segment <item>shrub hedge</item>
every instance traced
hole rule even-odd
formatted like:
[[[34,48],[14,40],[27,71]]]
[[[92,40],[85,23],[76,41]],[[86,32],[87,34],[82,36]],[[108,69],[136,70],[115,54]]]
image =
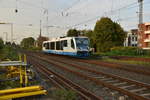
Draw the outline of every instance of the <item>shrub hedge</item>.
[[[115,47],[111,48],[111,51],[106,53],[110,55],[115,55],[128,56],[150,56],[150,50],[144,50],[140,48],[136,47]]]

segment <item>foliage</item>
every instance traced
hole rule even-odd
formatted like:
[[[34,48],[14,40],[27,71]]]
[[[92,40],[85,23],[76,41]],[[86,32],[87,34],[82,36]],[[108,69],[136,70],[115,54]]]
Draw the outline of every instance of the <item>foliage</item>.
[[[2,50],[1,49],[0,56],[1,61],[2,60],[7,59],[14,60],[18,60],[18,54],[16,50],[16,49],[11,46],[7,45],[6,44]]]
[[[27,50],[32,51],[41,51],[41,47],[37,47],[33,46],[33,47],[27,49]]]
[[[68,29],[67,36],[70,37],[74,37],[75,36],[76,37],[80,35],[80,31],[79,31],[75,29],[70,29],[69,31]]]
[[[2,39],[0,39],[0,60],[10,59],[11,60],[18,60],[18,56],[17,52],[15,48],[17,47],[15,43],[10,44],[12,43],[8,42],[6,42],[5,46]]]
[[[105,17],[101,18],[100,20],[98,20],[94,29],[94,42],[96,45],[98,53],[99,52],[103,52],[111,50],[109,49],[115,46],[122,46],[124,41],[125,35],[126,33],[118,23],[114,22],[109,18]]]
[[[42,44],[43,42],[48,40],[48,37],[45,37],[40,35],[37,39],[36,42],[36,46],[40,48],[41,50],[42,48]]]
[[[0,48],[1,50],[4,46],[4,43],[2,39],[0,37]]]
[[[111,51],[106,54],[113,55],[117,55],[130,56],[144,56],[149,55],[150,57],[150,52],[144,50],[137,47],[115,47],[111,48]]]
[[[24,38],[21,42],[21,47],[25,49],[26,49],[30,48],[34,46],[35,40],[33,37],[27,37],[29,38]]]
[[[103,58],[102,60],[104,61],[116,63],[123,63],[128,64],[141,65],[143,66],[144,65],[149,67],[150,66],[150,62],[139,61],[125,60],[114,59],[108,58]]]
[[[53,97],[57,100],[76,100],[77,96],[76,98],[76,93],[70,90],[62,90],[58,89],[54,91],[56,92],[53,93]]]
[[[10,88],[16,88],[20,86],[20,85],[19,81],[3,81],[5,82],[1,82],[0,85],[0,90],[8,88],[12,87]]]

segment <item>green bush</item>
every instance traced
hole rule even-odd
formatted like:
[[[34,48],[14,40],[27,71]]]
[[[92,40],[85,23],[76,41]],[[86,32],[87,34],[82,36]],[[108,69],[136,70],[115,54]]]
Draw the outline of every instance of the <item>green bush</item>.
[[[3,60],[7,59],[14,60],[18,60],[18,54],[16,50],[12,47],[8,45],[5,45],[3,49],[0,50],[0,59]]]
[[[2,39],[0,37],[0,50],[4,47],[4,43]]]
[[[134,47],[115,47],[111,48],[111,51],[106,53],[109,55],[115,55],[128,56],[150,56],[150,51],[141,49],[142,48]]]

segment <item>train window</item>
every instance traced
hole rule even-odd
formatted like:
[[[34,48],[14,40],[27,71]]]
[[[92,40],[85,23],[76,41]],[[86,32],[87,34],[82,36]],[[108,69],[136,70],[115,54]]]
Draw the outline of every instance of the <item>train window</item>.
[[[71,39],[71,46],[74,50],[74,47],[75,49],[73,39]]]
[[[64,40],[64,47],[67,47],[67,40]]]
[[[63,43],[64,45],[63,41],[61,41],[60,46],[60,50],[63,50]]]
[[[49,49],[51,49],[50,42],[47,44],[49,45]]]
[[[56,50],[60,50],[60,41],[57,41],[56,44]]]
[[[54,50],[55,48],[55,42],[51,42],[51,49]]]

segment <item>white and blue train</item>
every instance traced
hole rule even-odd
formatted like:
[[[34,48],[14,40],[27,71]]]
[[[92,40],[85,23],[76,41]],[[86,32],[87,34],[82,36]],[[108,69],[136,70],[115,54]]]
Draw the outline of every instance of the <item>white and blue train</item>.
[[[90,51],[89,44],[89,39],[86,37],[65,37],[61,38],[56,38],[48,41],[44,41],[43,44],[42,48],[43,52],[48,53],[63,55],[66,55],[78,57],[88,57],[89,55],[89,49]]]

